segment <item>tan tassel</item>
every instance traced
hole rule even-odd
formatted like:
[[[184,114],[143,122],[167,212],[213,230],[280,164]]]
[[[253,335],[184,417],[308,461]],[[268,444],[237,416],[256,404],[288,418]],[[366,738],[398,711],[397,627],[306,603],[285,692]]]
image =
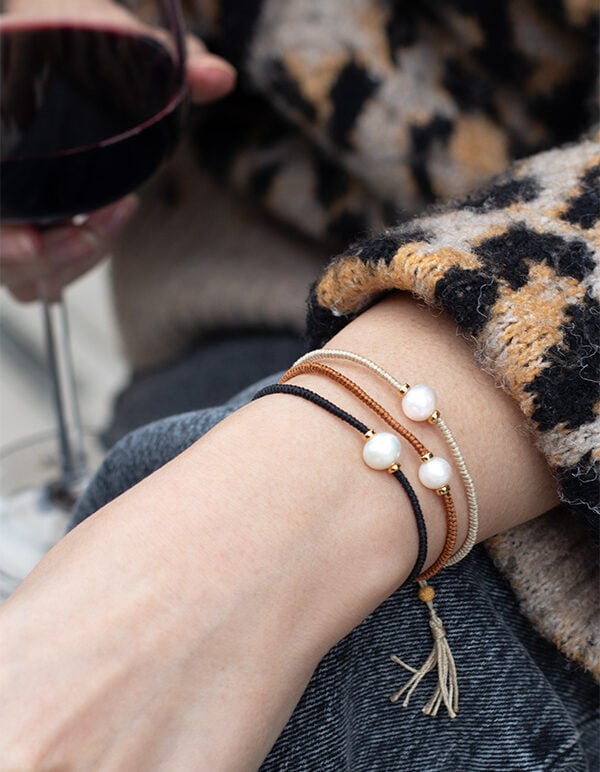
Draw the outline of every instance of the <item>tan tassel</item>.
[[[433,600],[435,596],[435,589],[425,581],[420,581],[418,595],[420,600],[426,603],[429,610],[430,618],[429,622],[434,642],[432,651],[427,659],[418,670],[406,664],[395,655],[391,655],[391,660],[413,674],[407,683],[389,699],[393,702],[397,702],[406,691],[406,695],[402,706],[407,706],[413,693],[425,675],[436,668],[438,672],[438,684],[430,700],[422,709],[426,715],[436,716],[443,702],[450,717],[455,718],[458,711],[458,683],[455,662],[446,635],[444,627],[433,606]]]

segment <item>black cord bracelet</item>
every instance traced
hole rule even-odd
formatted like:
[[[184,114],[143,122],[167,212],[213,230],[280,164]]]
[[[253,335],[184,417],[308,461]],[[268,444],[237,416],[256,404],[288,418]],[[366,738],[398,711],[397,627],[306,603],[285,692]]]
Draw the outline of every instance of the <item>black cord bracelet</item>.
[[[290,384],[273,384],[260,390],[254,395],[253,400],[273,394],[288,394],[300,397],[315,404],[351,426],[364,436],[369,432],[369,428],[360,421],[322,396],[306,388]],[[410,502],[414,515],[419,539],[418,552],[415,564],[406,582],[414,581],[421,574],[427,553],[427,535],[425,522],[418,499],[409,481],[400,469],[390,472],[398,481],[404,490]]]

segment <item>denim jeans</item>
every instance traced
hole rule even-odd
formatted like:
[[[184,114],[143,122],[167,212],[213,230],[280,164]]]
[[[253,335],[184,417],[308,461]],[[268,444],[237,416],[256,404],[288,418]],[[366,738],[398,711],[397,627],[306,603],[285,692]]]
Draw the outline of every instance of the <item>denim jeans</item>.
[[[511,589],[492,564],[483,546],[478,546],[465,561],[444,570],[435,580],[437,610],[444,622],[457,665],[460,690],[460,712],[454,720],[441,713],[435,718],[425,716],[420,709],[432,692],[434,675],[426,676],[407,707],[391,703],[388,697],[406,681],[407,673],[389,660],[393,653],[417,668],[432,650],[426,609],[411,586],[400,588],[323,658],[287,725],[260,769],[264,772],[533,772],[548,770],[567,772],[598,772],[598,692],[590,676],[561,655],[550,643],[540,637],[521,614]],[[177,455],[226,415],[249,400],[257,388],[276,379],[277,375],[251,387],[222,406],[191,412],[159,421],[125,436],[111,451],[78,506],[73,525]]]

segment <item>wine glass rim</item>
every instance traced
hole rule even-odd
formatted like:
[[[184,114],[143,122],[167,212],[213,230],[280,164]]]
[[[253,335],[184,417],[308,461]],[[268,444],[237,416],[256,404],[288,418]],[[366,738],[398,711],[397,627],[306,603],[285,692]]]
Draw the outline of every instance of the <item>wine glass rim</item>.
[[[126,30],[139,30],[151,28],[150,25],[135,24],[127,25],[122,22],[107,19],[103,16],[96,17],[92,16],[81,18],[77,16],[62,16],[50,15],[46,17],[42,15],[30,16],[23,16],[9,13],[0,15],[0,31],[26,31],[32,29],[71,28],[97,30],[117,33]],[[132,18],[132,23],[138,20]]]
[[[183,102],[187,95],[187,87],[184,83],[180,88],[160,111],[145,121],[136,125],[130,129],[100,141],[52,152],[39,155],[20,155],[0,156],[0,162],[4,163],[8,163],[27,160],[29,159],[37,161],[41,159],[48,159],[74,155],[98,148],[104,148],[140,133],[140,132],[158,122],[176,107],[178,103]]]
[[[35,160],[57,158],[81,153],[96,148],[102,148],[115,144],[139,133],[159,121],[176,107],[178,103],[183,102],[187,95],[187,86],[183,78],[181,83],[164,107],[145,121],[117,134],[102,140],[84,145],[60,150],[40,155],[0,155],[0,162],[7,163],[28,160]],[[48,19],[21,17],[14,15],[8,15],[4,17],[0,16],[0,32],[11,31],[26,31],[30,29],[38,29],[42,24],[46,29],[57,28],[68,28],[71,21],[79,29],[91,30],[118,34],[128,29],[135,30],[141,28],[133,27],[129,28],[125,25],[104,20],[100,24],[89,18],[81,20],[75,17],[71,19],[48,17]],[[149,40],[154,40],[151,35],[147,35]]]

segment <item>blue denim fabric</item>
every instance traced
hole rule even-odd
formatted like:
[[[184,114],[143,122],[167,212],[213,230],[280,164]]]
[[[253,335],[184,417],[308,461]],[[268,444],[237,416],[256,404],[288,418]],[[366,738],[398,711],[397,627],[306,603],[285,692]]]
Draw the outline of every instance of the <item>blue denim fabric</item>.
[[[238,394],[243,388],[276,371],[285,369],[307,350],[307,344],[299,335],[283,331],[265,331],[230,332],[198,343],[194,348],[156,368],[137,372],[116,401],[110,426],[103,432],[103,441],[108,448],[133,430],[167,416],[219,405]]]
[[[598,772],[598,693],[592,679],[539,636],[520,613],[510,588],[493,566],[484,548],[480,546],[463,562],[446,570],[434,580],[437,610],[444,622],[458,668],[461,705],[458,717],[452,721],[444,714],[432,719],[419,711],[432,692],[434,675],[426,677],[406,709],[387,698],[405,682],[407,673],[389,660],[393,652],[410,664],[418,667],[432,650],[426,607],[417,600],[414,586],[399,589],[324,657],[289,722],[261,768],[262,772],[476,772]],[[107,457],[77,509],[73,525],[181,452],[221,419],[249,400],[256,389],[278,378],[273,375],[222,406],[165,419],[137,431],[123,439]]]

